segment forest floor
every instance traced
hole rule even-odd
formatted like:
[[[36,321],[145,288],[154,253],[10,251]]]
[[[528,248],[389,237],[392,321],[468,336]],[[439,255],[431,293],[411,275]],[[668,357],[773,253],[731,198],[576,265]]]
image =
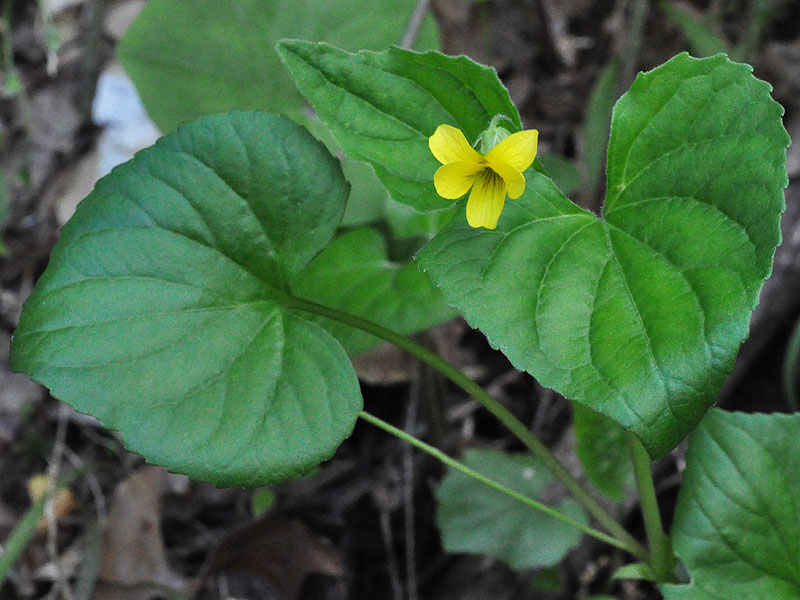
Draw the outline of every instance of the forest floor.
[[[333,459],[308,476],[262,490],[220,489],[151,466],[124,450],[118,436],[49,396],[45,389],[7,368],[8,349],[23,303],[45,266],[61,226],[92,187],[100,167],[102,128],[93,122],[91,109],[98,74],[108,67],[124,29],[144,3],[140,0],[106,0],[102,20],[92,0],[1,0],[3,58],[0,73],[0,200],[5,210],[0,268],[0,540],[5,540],[31,503],[28,488],[33,476],[85,468],[63,498],[63,513],[52,517],[31,542],[0,591],[1,600],[53,599],[142,600],[177,597],[261,599],[524,600],[586,599],[601,592],[623,600],[646,600],[660,596],[649,584],[609,579],[622,558],[615,550],[586,538],[555,570],[516,572],[489,558],[444,553],[435,523],[434,490],[443,473],[440,464],[361,422]],[[573,200],[597,211],[600,199],[587,188],[585,126],[589,99],[603,70],[614,60],[620,70],[618,94],[627,89],[637,71],[651,69],[685,49],[697,55],[720,43],[754,66],[755,75],[773,84],[775,97],[786,109],[785,124],[791,136],[800,136],[800,2],[773,0],[697,0],[678,2],[559,0],[432,0],[445,51],[495,66],[528,126],[539,129],[541,149],[578,164]],[[454,456],[473,446],[518,449],[510,435],[462,392],[403,355],[385,349],[358,359],[366,409],[403,428],[419,432]],[[787,411],[782,368],[787,341],[800,313],[800,149],[789,148],[784,242],[732,374],[718,404],[736,410]],[[568,402],[516,370],[475,331],[459,320],[438,327],[424,337],[498,398],[578,473]],[[677,494],[685,449],[683,445],[655,466],[656,486],[667,526]],[[641,537],[640,517],[632,500],[615,507],[626,524]],[[717,37],[711,41],[678,21],[689,17],[705,21]],[[147,585],[120,585],[112,581],[149,581]]]

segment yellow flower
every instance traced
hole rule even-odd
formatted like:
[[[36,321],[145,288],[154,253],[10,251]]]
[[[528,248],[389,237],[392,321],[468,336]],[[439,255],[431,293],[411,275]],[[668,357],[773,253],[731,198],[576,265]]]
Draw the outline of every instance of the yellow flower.
[[[443,164],[434,174],[434,184],[438,194],[447,199],[458,199],[472,188],[466,207],[466,214],[469,226],[495,229],[508,192],[509,198],[516,199],[525,191],[525,179],[522,173],[533,163],[537,150],[538,130],[526,130],[508,135],[484,155],[472,148],[461,131],[449,125],[441,124],[429,139],[429,146],[436,159]]]
[[[53,495],[48,501],[52,506],[52,515],[55,521],[58,521],[77,508],[78,504],[71,490],[67,488],[53,489]],[[49,476],[45,474],[39,474],[31,477],[27,483],[28,493],[32,501],[36,502],[48,493],[51,489],[57,487],[51,484],[51,480]],[[48,516],[46,512],[41,518],[38,524],[38,530],[43,531],[47,529],[47,523]]]

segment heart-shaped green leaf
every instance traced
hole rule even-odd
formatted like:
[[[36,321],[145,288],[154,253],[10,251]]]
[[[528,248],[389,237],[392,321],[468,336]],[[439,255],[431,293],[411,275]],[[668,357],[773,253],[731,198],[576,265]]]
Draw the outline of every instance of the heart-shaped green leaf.
[[[330,456],[351,430],[362,403],[357,380],[344,350],[326,330],[289,306],[290,282],[331,239],[343,215],[348,189],[338,162],[308,132],[287,119],[257,112],[207,117],[177,130],[103,179],[65,227],[47,269],[26,304],[12,345],[12,367],[26,372],[82,412],[93,414],[106,426],[120,431],[128,447],[156,464],[220,485],[261,485],[300,473]]]
[[[637,79],[615,106],[608,160],[608,198],[601,219],[573,205],[543,174],[529,169],[527,191],[517,200],[509,200],[496,230],[470,229],[463,216],[453,220],[417,257],[421,265],[444,290],[447,298],[517,366],[567,397],[609,417],[636,434],[654,459],[666,454],[692,430],[715,399],[747,331],[748,321],[780,237],[779,219],[784,206],[782,189],[786,185],[785,150],[789,140],[781,122],[782,108],[769,97],[770,86],[752,76],[748,66],[730,62],[723,56],[697,60],[683,54]]]
[[[396,263],[388,260],[384,238],[376,231],[371,229],[358,229],[339,237],[324,250],[291,283],[293,295],[322,303],[326,306],[364,317],[404,334],[420,331],[454,317],[456,312],[446,305],[440,292],[425,274],[419,271],[414,263]],[[319,322],[339,340],[351,356],[368,349],[381,341],[369,334],[338,322],[319,317]]]
[[[486,554],[501,560],[516,570],[557,564],[570,549],[578,544],[581,534],[573,527],[528,507],[517,500],[493,489],[455,470],[450,470],[438,489],[437,522],[441,533],[443,545],[447,551]],[[468,450],[462,460],[467,466],[519,493],[537,500],[554,482],[553,476],[530,455],[512,454],[494,450]],[[589,521],[580,506],[569,497],[555,504],[554,509],[585,525]]]
[[[626,486],[634,482],[633,464],[631,458],[630,449],[625,431],[610,419],[577,403],[573,403],[573,428],[576,440],[576,452],[583,466],[585,474],[592,484],[606,496],[614,500],[620,501],[624,500]]]
[[[281,38],[291,37],[330,42],[349,49],[381,50],[401,40],[417,0],[393,0],[387,3],[367,0],[188,0],[149,0],[122,40],[118,51],[121,62],[134,81],[151,117],[163,131],[169,132],[179,125],[204,115],[238,109],[271,111],[299,116],[305,104],[272,47]],[[416,48],[425,50],[439,47],[434,20],[429,16],[424,21]]]
[[[449,123],[462,129],[469,139],[474,140],[487,126],[494,115],[503,114],[509,117],[508,127],[521,129],[519,114],[493,68],[476,64],[466,57],[449,57],[437,52],[419,53],[395,48],[382,52],[349,53],[324,43],[317,44],[298,40],[287,40],[279,43],[277,49],[300,91],[304,94],[349,158],[370,163],[381,181],[395,200],[409,205],[422,212],[449,207],[453,203],[436,195],[432,184],[433,174],[440,165],[428,149],[428,138],[441,123]]]
[[[665,585],[661,588],[667,600],[728,600],[735,597],[744,600],[795,600],[800,596],[800,479],[797,475],[797,466],[800,462],[800,415],[730,413],[712,408],[689,440],[687,462],[672,529],[673,547],[693,578],[691,584],[681,586]]]

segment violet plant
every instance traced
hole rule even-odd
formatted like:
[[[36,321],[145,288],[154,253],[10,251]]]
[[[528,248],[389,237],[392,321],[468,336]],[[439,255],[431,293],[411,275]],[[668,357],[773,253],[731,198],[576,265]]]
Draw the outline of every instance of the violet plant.
[[[53,395],[120,433],[127,447],[157,465],[221,486],[260,486],[300,475],[332,456],[359,418],[405,440],[450,466],[439,492],[439,525],[448,550],[488,553],[519,569],[556,564],[584,533],[620,549],[632,558],[619,576],[656,580],[666,599],[794,599],[800,595],[800,488],[793,467],[800,462],[800,416],[732,413],[711,408],[748,330],[748,321],[780,240],[779,220],[784,207],[786,133],[769,85],[723,55],[697,60],[683,53],[637,79],[614,108],[607,162],[607,196],[600,216],[571,203],[535,159],[537,132],[526,129],[495,71],[463,57],[399,49],[351,54],[328,44],[284,39],[276,48],[291,77],[348,159],[366,163],[394,201],[432,234],[411,262],[392,263],[380,233],[367,227],[340,232],[350,188],[339,160],[304,127],[284,117],[261,112],[233,112],[202,117],[178,128],[100,181],[65,227],[47,268],[25,306],[12,346],[11,365],[49,388]],[[381,340],[394,344],[441,372],[491,412],[530,451],[526,455],[474,449],[459,461],[366,412],[350,358]],[[593,486],[617,498],[629,474],[640,495],[647,542],[635,539],[583,484],[503,405],[443,358],[405,336],[451,318],[457,311],[520,369],[573,402],[582,463]],[[661,524],[650,467],[689,436],[689,451],[674,522],[668,536]],[[571,496],[552,506],[540,501],[541,490],[557,479]]]

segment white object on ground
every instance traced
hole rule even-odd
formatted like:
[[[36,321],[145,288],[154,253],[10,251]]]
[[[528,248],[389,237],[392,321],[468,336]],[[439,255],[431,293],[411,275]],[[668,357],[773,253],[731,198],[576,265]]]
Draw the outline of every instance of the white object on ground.
[[[118,64],[113,63],[100,75],[92,108],[92,116],[95,123],[104,128],[98,146],[100,156],[99,175],[102,176],[110,172],[113,167],[130,159],[136,152],[153,144],[162,134],[150,119],[132,81]]]

